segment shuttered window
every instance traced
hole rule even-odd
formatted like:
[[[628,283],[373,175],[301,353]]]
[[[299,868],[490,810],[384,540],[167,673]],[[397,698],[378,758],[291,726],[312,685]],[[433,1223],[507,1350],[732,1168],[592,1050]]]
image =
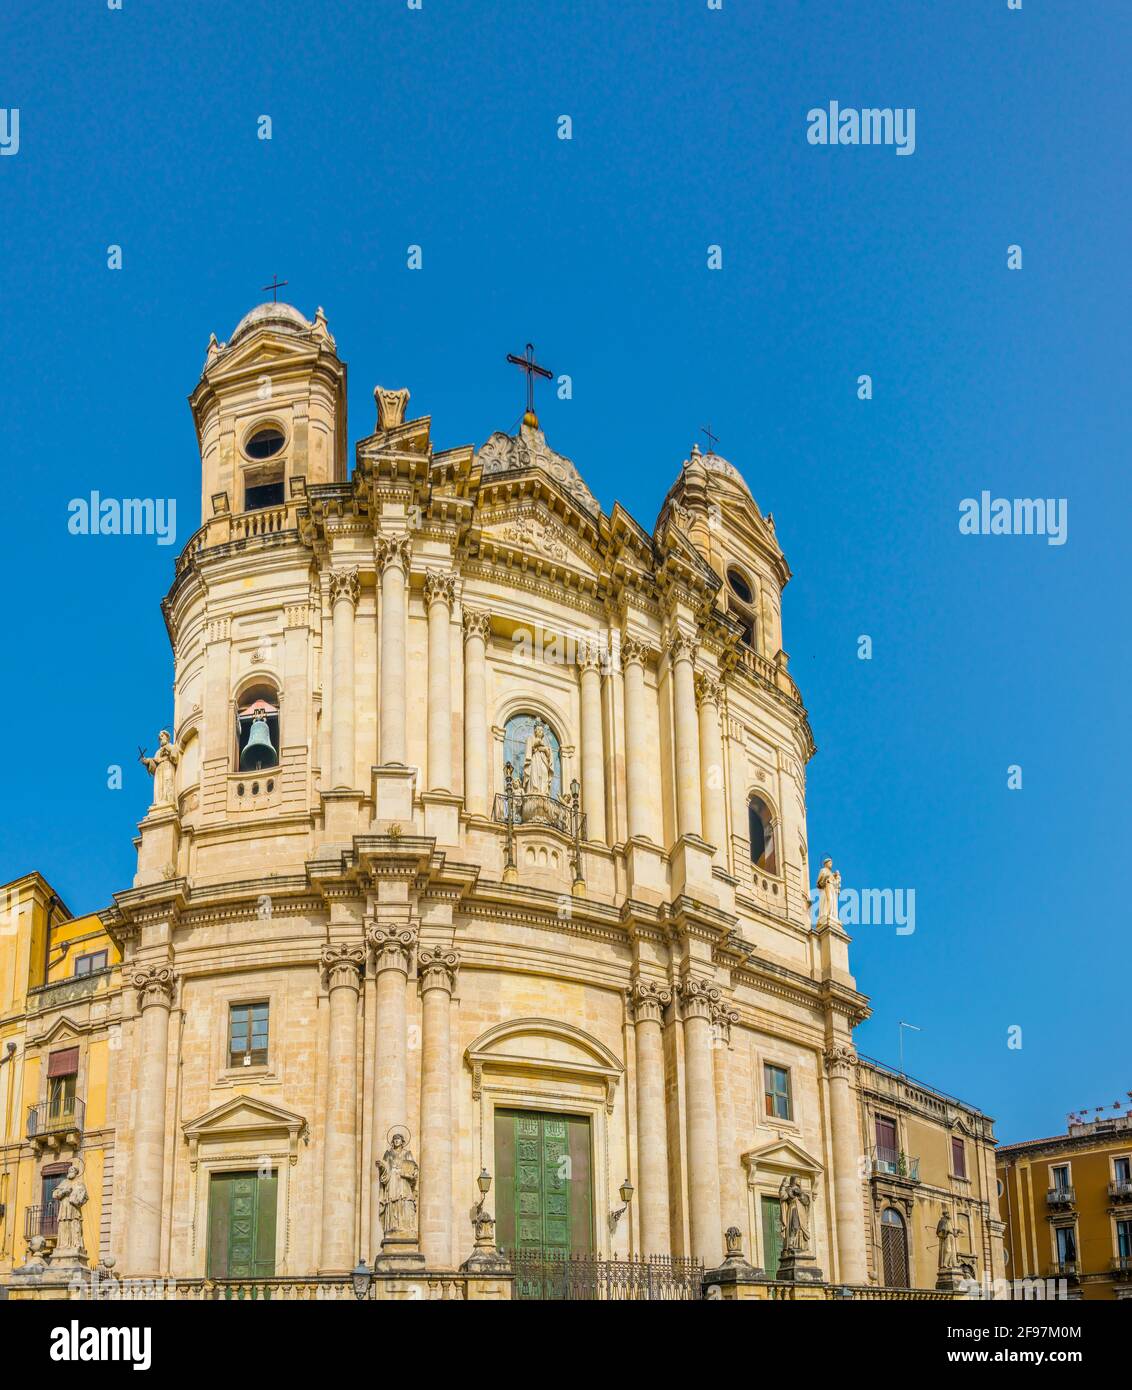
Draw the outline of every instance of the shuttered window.
[[[965,1179],[967,1175],[965,1148],[964,1139],[954,1136],[951,1140],[952,1158],[952,1172],[954,1176]]]
[[[52,1078],[75,1075],[78,1071],[79,1049],[75,1047],[54,1052],[49,1055],[48,1070],[47,1077]]]

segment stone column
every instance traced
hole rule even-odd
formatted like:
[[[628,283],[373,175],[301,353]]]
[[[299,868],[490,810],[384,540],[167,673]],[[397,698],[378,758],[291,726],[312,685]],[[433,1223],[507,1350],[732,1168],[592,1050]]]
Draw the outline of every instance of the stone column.
[[[333,706],[331,714],[331,771],[330,784],[333,789],[353,788],[356,780],[355,763],[355,684],[354,621],[359,592],[358,569],[352,568],[332,570],[329,579],[329,591],[332,610],[332,690]]]
[[[428,1267],[435,1270],[453,1269],[452,1193],[453,1189],[453,1132],[450,1012],[459,961],[457,952],[437,946],[420,953],[418,972],[422,1003],[422,1037],[420,1127],[420,1246]]]
[[[141,1015],[140,1026],[136,1031],[138,1061],[135,1128],[131,1181],[131,1206],[128,1219],[126,1268],[121,1272],[128,1277],[152,1277],[160,1274],[161,1228],[164,1211],[163,1190],[169,1023],[176,979],[170,967],[151,967],[134,970],[132,978]]]
[[[635,1054],[637,1173],[638,1183],[637,1208],[640,1232],[640,1256],[671,1255],[669,1209],[666,1105],[662,1026],[662,1011],[672,1000],[671,991],[652,982],[635,980],[629,991],[629,1005],[634,1024]]]
[[[429,790],[450,792],[452,784],[451,662],[449,636],[451,610],[455,593],[455,581],[451,574],[429,569],[425,578],[425,597],[428,621],[428,634],[427,785]]]
[[[678,634],[669,643],[668,654],[673,680],[677,826],[679,836],[702,837],[699,736],[694,685],[694,645],[686,635]]]
[[[463,614],[465,649],[464,679],[465,683],[464,716],[465,808],[468,815],[488,815],[488,736],[486,682],[486,646],[490,631],[489,615],[464,607]]]
[[[596,647],[579,645],[578,654],[581,688],[581,788],[583,808],[587,821],[587,839],[606,843],[605,768],[601,690],[601,653]]]
[[[834,1175],[834,1203],[837,1221],[838,1277],[843,1284],[863,1284],[868,1283],[861,1174],[859,1162],[861,1151],[856,1090],[853,1080],[854,1069],[858,1064],[855,1052],[849,1047],[838,1045],[827,1049],[824,1057],[829,1083]]]
[[[714,847],[716,860],[723,864],[727,863],[724,758],[720,720],[721,682],[703,673],[696,675],[696,692],[699,708],[699,735],[701,788],[704,839]]]
[[[320,960],[329,992],[329,1018],[327,1096],[323,1150],[321,1273],[347,1274],[355,1265],[355,1220],[357,1201],[357,1004],[365,955],[363,948],[344,943],[324,948]]]
[[[721,1226],[724,1231],[732,1227],[745,1228],[747,1210],[745,1178],[739,1161],[735,1119],[738,1088],[730,1067],[732,1027],[739,1022],[740,1015],[724,1001],[712,1008],[713,1064],[717,1125]]]
[[[687,978],[680,983],[680,998],[684,1029],[689,1210],[692,1254],[709,1268],[717,1267],[722,1257],[722,1238],[718,1140],[713,1059],[713,1014],[721,999],[721,990],[708,982]]]
[[[406,590],[411,545],[407,539],[396,540],[382,539],[376,545],[376,560],[381,573],[380,686],[380,721],[379,754],[382,764],[406,765],[406,662],[405,658]]]
[[[406,982],[417,937],[416,930],[405,927],[374,925],[367,933],[367,940],[372,950],[376,983],[376,1053],[374,1070],[373,1155],[375,1160],[384,1152],[390,1127],[407,1122],[406,1031]],[[376,1160],[370,1173],[371,1241],[379,1254],[382,1231],[379,1206],[381,1192]]]
[[[624,671],[627,813],[629,838],[649,838],[648,832],[651,824],[650,803],[651,788],[656,774],[655,759],[651,765],[647,755],[648,746],[644,666],[648,656],[648,648],[635,638],[624,637],[621,644],[621,657]]]

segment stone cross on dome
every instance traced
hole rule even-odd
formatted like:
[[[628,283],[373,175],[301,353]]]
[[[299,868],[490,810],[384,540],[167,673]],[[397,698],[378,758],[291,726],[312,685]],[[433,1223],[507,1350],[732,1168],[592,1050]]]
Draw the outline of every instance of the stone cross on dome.
[[[273,302],[278,302],[278,289],[286,286],[290,283],[286,280],[280,281],[275,273],[272,283],[261,287],[261,292],[272,291],[273,298]]]

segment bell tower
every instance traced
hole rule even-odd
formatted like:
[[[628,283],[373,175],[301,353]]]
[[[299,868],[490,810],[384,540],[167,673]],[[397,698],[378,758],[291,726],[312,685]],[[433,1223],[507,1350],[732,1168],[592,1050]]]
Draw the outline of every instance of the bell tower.
[[[346,373],[321,307],[311,322],[289,304],[269,302],[259,305],[242,319],[225,344],[211,337],[201,378],[190,399],[202,462],[202,524],[215,515],[243,513],[283,504],[294,493],[296,479],[311,485],[345,480],[347,452]]]

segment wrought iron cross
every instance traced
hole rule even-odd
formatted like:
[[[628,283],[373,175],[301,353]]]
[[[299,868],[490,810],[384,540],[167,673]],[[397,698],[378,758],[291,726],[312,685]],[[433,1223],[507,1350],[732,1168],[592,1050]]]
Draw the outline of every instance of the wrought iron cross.
[[[285,280],[280,282],[277,275],[273,275],[273,283],[261,287],[261,293],[271,289],[273,296],[273,302],[278,302],[277,297],[277,289],[287,286],[289,282]]]
[[[710,421],[708,426],[701,429],[700,433],[704,433],[708,441],[708,453],[714,453],[714,444],[719,441],[719,437],[711,432]]]
[[[534,380],[536,376],[546,379],[552,379],[553,373],[535,362],[533,343],[527,343],[525,355],[521,357],[509,353],[506,360],[510,363],[518,366],[525,372],[527,380],[527,413],[534,416]]]

